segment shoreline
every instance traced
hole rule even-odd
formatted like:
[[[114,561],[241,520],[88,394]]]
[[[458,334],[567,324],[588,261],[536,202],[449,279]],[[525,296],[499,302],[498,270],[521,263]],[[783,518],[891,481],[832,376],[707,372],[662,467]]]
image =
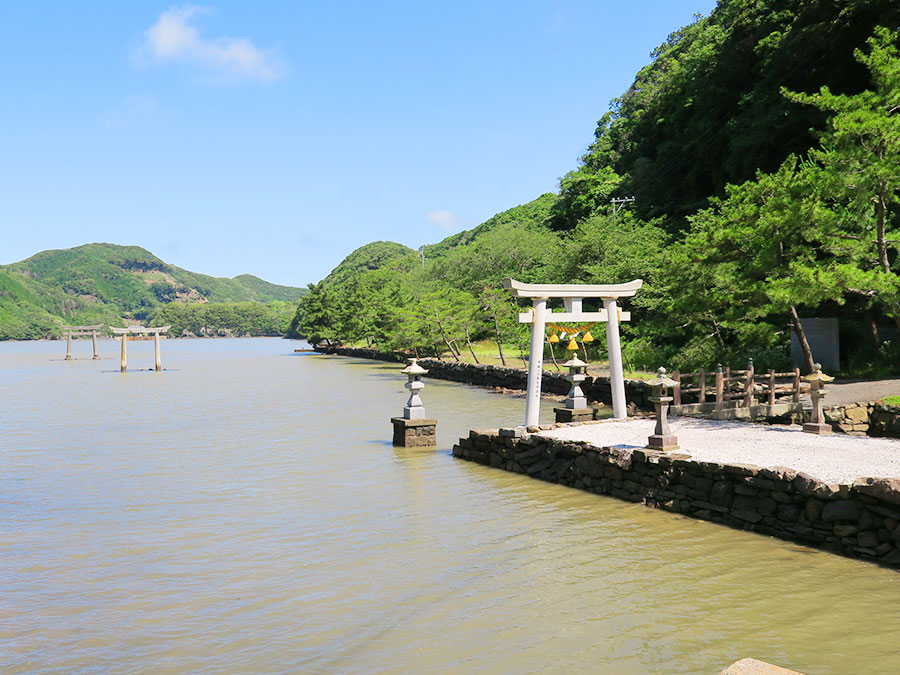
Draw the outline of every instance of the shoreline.
[[[417,362],[429,371],[427,377],[458,382],[471,385],[524,392],[527,388],[527,370],[483,364],[471,364],[466,362],[446,361],[430,358],[420,358]],[[374,349],[330,346],[315,346],[314,350],[320,354],[344,356],[395,363],[404,363],[408,356],[394,352],[381,352]],[[587,376],[581,387],[588,401],[609,406],[612,402],[610,378],[602,376]],[[652,387],[643,380],[626,379],[625,384],[627,400],[631,409],[645,411],[653,410],[649,398],[652,394]],[[543,370],[541,393],[553,396],[567,396],[571,386],[564,372],[555,373]]]
[[[811,437],[796,428],[681,419],[672,426],[681,434],[679,450],[662,452],[632,444],[652,430],[652,420],[578,422],[523,428],[473,430],[453,447],[453,457],[603,495],[794,542],[900,570],[900,441],[833,436],[823,444],[823,437]],[[879,445],[888,443],[897,454],[882,461],[870,456],[857,471],[848,453],[868,446],[869,453],[886,450]],[[835,466],[827,470],[820,464],[825,453]],[[759,451],[760,439],[769,450],[766,456]],[[823,479],[808,473],[816,470],[827,478]]]

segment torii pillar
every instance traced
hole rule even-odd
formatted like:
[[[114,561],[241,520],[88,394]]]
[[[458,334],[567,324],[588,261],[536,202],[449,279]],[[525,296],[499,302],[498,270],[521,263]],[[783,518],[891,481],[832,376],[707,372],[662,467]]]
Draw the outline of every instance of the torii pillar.
[[[563,298],[565,312],[548,314],[554,322],[606,322],[607,345],[614,419],[623,419],[627,417],[627,406],[625,397],[624,378],[619,329],[619,321],[630,321],[630,314],[619,309],[617,299],[623,297],[632,297],[642,286],[642,279],[637,279],[624,284],[602,285],[551,284],[525,284],[512,279],[505,279],[502,284],[516,297],[532,299],[533,311],[518,314],[519,323],[532,323],[527,386],[525,426],[539,425],[544,339],[547,314],[547,300],[551,298]],[[582,307],[583,298],[601,298],[605,308],[597,312],[583,312]]]

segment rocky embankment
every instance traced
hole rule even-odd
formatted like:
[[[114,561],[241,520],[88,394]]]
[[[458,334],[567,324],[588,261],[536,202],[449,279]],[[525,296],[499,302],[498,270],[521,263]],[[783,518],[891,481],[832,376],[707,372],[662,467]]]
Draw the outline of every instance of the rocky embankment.
[[[882,402],[872,401],[833,406],[825,410],[826,421],[832,424],[833,430],[853,435],[859,435],[900,437],[900,405],[888,405]]]
[[[632,446],[599,447],[585,442],[559,440],[542,435],[538,432],[581,423],[540,427],[473,431],[452,449],[455,457],[573,487],[742,529],[763,533],[900,569],[900,478],[860,478],[848,483],[827,483],[787,467],[765,468],[753,465],[698,461],[681,452],[664,453]]]

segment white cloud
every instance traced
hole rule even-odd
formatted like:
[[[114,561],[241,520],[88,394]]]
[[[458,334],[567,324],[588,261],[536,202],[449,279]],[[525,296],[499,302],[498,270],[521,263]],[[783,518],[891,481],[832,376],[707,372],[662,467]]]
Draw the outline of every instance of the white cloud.
[[[458,229],[465,224],[451,212],[446,210],[438,210],[427,214],[426,219],[432,224],[446,231],[452,231]]]
[[[192,22],[198,16],[210,10],[192,5],[185,5],[164,11],[156,22],[144,34],[145,40],[139,51],[139,55],[156,63],[181,63],[196,67],[216,76],[269,82],[279,78],[283,74],[284,66],[271,50],[264,50],[257,47],[247,38],[220,37],[211,39],[202,37]]]

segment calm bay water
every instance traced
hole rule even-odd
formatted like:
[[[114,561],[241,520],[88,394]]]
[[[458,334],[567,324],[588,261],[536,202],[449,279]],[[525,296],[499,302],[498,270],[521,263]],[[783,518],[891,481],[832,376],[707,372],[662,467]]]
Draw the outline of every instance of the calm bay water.
[[[75,343],[73,362],[63,362],[64,343],[0,343],[0,390],[4,400],[0,437],[0,662],[3,671],[334,672],[489,672],[714,673],[736,659],[750,655],[809,673],[895,673],[900,662],[900,574],[871,565],[454,460],[448,450],[468,429],[519,423],[525,401],[447,382],[429,380],[422,399],[439,422],[437,451],[392,449],[389,417],[400,412],[406,397],[399,366],[292,352],[298,344],[276,339],[164,341],[163,372],[118,372],[118,345],[101,342],[102,361],[91,362],[89,341]],[[129,365],[134,369],[153,366],[152,342],[129,344]]]

